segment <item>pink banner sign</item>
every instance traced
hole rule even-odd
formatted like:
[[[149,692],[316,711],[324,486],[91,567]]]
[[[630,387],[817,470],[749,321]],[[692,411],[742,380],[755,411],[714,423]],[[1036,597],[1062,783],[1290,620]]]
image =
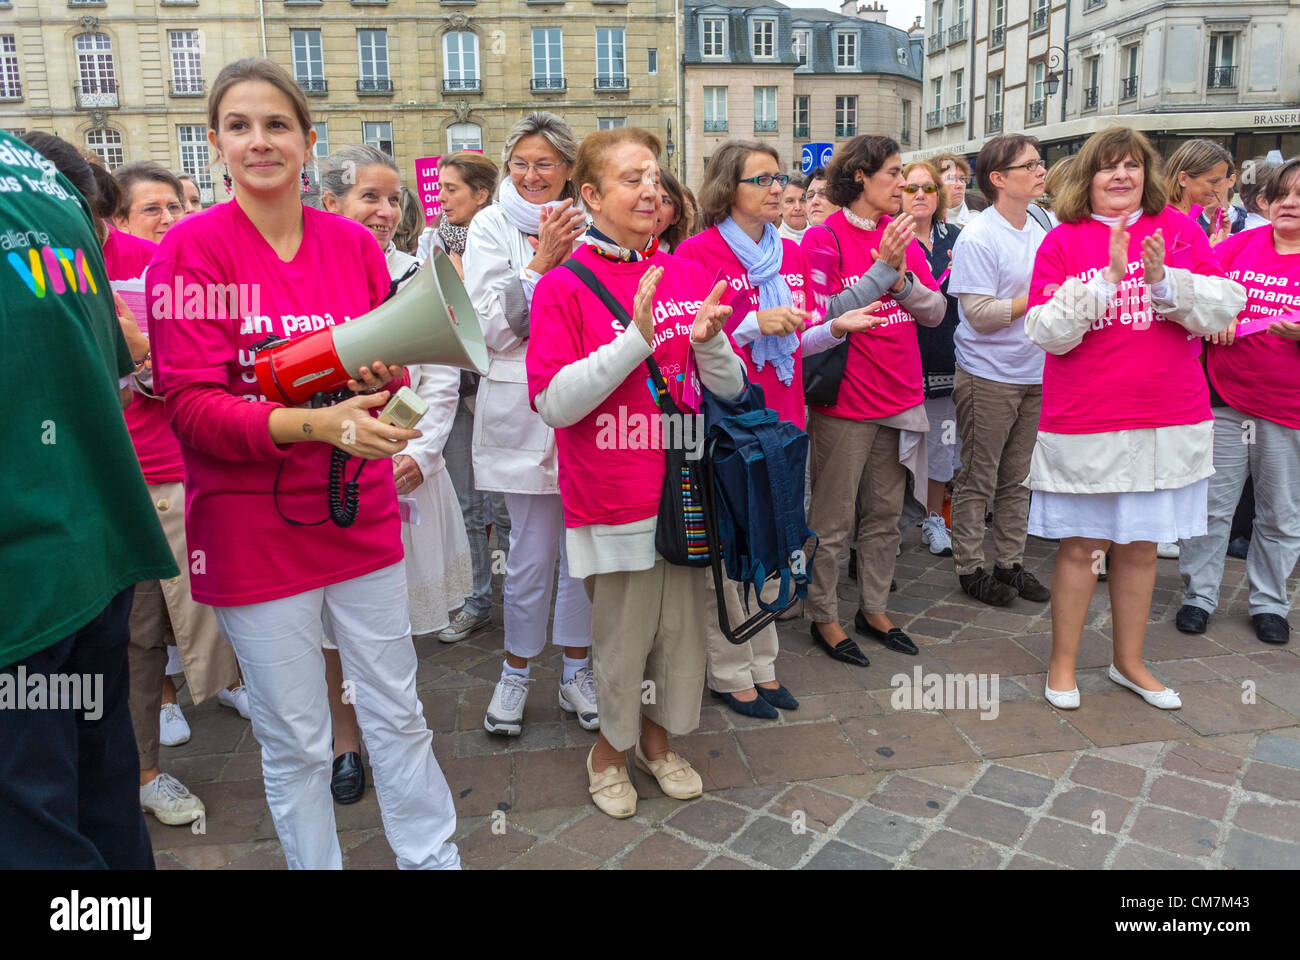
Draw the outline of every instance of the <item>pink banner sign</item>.
[[[1300,312],[1290,312],[1278,315],[1252,319],[1238,323],[1235,332],[1235,338],[1240,338],[1266,332],[1271,324],[1275,322],[1288,322],[1295,323],[1300,322]]]
[[[440,216],[441,206],[438,198],[439,190],[439,176],[438,161],[440,157],[419,158],[415,162],[417,190],[427,224],[431,225],[436,224]]]

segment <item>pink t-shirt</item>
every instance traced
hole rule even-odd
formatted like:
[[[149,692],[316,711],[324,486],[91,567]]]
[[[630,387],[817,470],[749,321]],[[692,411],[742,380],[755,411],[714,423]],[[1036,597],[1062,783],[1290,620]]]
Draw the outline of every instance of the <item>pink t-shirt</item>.
[[[1261,332],[1237,339],[1230,346],[1208,346],[1207,370],[1215,388],[1228,404],[1248,415],[1260,417],[1294,429],[1300,429],[1300,344],[1275,334]],[[1300,255],[1279,255],[1273,244],[1272,224],[1233,235],[1214,248],[1228,277],[1246,286],[1248,303],[1238,319],[1244,321],[1300,310]]]
[[[806,421],[802,384],[802,361],[798,350],[794,355],[794,374],[790,385],[782,383],[771,364],[765,364],[761,372],[752,361],[750,345],[740,347],[733,342],[734,351],[744,359],[749,380],[760,386],[767,406],[781,417],[803,429]],[[753,300],[757,302],[757,290],[751,284],[741,263],[715,226],[686,240],[675,250],[673,255],[696,261],[717,279],[720,275],[734,291],[753,289]],[[782,239],[783,257],[780,271],[790,288],[794,309],[807,310],[805,288],[806,264],[800,247],[793,241]],[[725,328],[729,336],[746,317],[738,310],[734,310]]]
[[[594,410],[576,424],[556,429],[559,486],[568,528],[600,524],[627,524],[658,514],[666,462],[659,412],[649,373],[643,362]],[[690,334],[696,313],[716,281],[696,263],[660,252],[640,262],[617,264],[582,246],[573,257],[588,266],[630,315],[639,280],[651,266],[662,266],[665,271],[656,289],[654,304],[655,331],[653,356],[675,401],[681,397],[691,355]],[[624,328],[577,276],[565,267],[548,271],[536,286],[530,310],[530,337],[526,360],[530,401],[546,388],[558,371],[617,338]]]
[[[186,218],[168,230],[146,275],[156,379],[166,396],[167,411],[181,445],[186,471],[186,530],[194,600],[216,606],[242,605],[278,599],[369,573],[403,559],[399,518],[390,460],[369,461],[360,476],[360,506],[355,525],[342,529],[329,520],[317,526],[295,526],[280,515],[310,523],[328,517],[326,494],[331,445],[309,441],[279,447],[270,437],[267,418],[278,405],[261,396],[253,369],[253,345],[272,334],[288,338],[359,316],[383,301],[390,287],[384,256],[372,234],[354,221],[305,206],[301,247],[289,263],[280,259],[234,200]],[[350,479],[361,461],[347,463],[346,476]],[[278,511],[272,496],[278,477]],[[202,304],[192,316],[187,305]],[[174,317],[169,306],[179,298]]]
[[[914,317],[890,295],[884,295],[878,315],[887,318],[885,323],[864,333],[850,334],[848,358],[835,405],[814,408],[823,415],[860,421],[891,417],[924,402],[921,360]],[[801,244],[810,260],[818,252],[831,265],[827,291],[832,296],[855,283],[875,264],[870,252],[879,247],[881,235],[892,218],[884,215],[873,231],[864,230],[850,224],[842,211],[836,211],[819,226],[808,229]],[[932,289],[938,289],[922,247],[915,241],[905,251],[905,269],[913,273],[917,281]]]
[[[1046,355],[1040,430],[1076,435],[1199,423],[1211,417],[1207,384],[1198,363],[1200,338],[1152,309],[1141,263],[1141,241],[1161,228],[1165,240],[1166,265],[1205,275],[1224,276],[1201,228],[1179,211],[1168,207],[1156,216],[1144,214],[1128,228],[1129,246],[1127,270],[1105,315],[1095,319],[1079,345],[1063,355]],[[1087,281],[1108,266],[1110,225],[1093,219],[1061,225],[1048,234],[1037,252],[1028,301],[1029,309],[1048,301],[1068,276]]]

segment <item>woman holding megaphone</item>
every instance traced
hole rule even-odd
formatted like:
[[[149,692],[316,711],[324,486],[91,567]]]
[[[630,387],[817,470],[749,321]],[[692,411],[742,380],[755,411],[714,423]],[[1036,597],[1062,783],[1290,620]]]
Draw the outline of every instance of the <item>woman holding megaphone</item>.
[[[168,231],[147,274],[155,367],[187,468],[186,524],[193,596],[212,606],[244,669],[270,810],[290,868],[341,868],[341,856],[330,794],[330,724],[321,632],[337,643],[369,748],[388,839],[402,868],[458,867],[453,799],[431,750],[431,737],[417,696],[399,518],[390,458],[421,433],[381,423],[371,415],[407,377],[401,368],[377,361],[357,369],[348,389],[362,395],[316,410],[269,403],[260,395],[253,367],[256,346],[270,334],[285,337],[363,315],[384,300],[391,285],[382,250],[361,224],[304,206],[300,197],[315,136],[305,96],[284,69],[270,60],[249,58],[228,65],[218,74],[209,99],[209,138],[234,192],[233,200],[187,218]],[[361,521],[345,528],[327,522],[323,493],[334,447],[360,458],[385,461],[357,474]],[[240,312],[222,300],[235,295],[254,308]]]

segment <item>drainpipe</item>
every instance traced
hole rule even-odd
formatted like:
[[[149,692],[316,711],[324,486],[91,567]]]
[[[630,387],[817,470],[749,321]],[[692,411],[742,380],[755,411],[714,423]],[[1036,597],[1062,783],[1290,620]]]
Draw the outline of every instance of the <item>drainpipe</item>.
[[[974,26],[978,4],[978,0],[971,0],[969,27],[967,40],[970,53],[970,62],[968,86],[969,95],[968,124],[968,141],[974,140],[974,114],[973,109],[974,99],[975,68],[976,64]],[[987,70],[986,72],[986,85],[987,83]]]
[[[1066,115],[1068,98],[1069,58],[1069,48],[1070,0],[1066,0],[1065,14],[1066,20],[1065,34],[1063,42],[1064,59],[1062,70],[1061,123],[1066,122]]]
[[[259,0],[259,19],[261,42],[261,55],[264,59],[267,55],[266,30],[264,8],[264,0]]]

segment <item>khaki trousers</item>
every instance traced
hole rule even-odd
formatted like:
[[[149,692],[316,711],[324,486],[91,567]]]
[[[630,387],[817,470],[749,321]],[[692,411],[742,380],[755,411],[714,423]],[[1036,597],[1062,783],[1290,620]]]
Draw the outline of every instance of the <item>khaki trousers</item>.
[[[145,581],[136,585],[129,621],[130,710],[142,770],[158,766],[158,741],[163,677],[169,644],[179,648],[191,696],[196,704],[238,680],[238,665],[233,649],[221,634],[212,607],[195,602],[190,595],[189,565],[184,526],[184,488],[181,482],[147,485],[156,513],[179,570],[179,576],[163,581]]]
[[[771,623],[748,641],[735,645],[726,638],[719,625],[718,609],[712,571],[708,569],[706,578],[707,642],[707,680],[709,689],[721,693],[735,693],[753,688],[757,683],[775,681],[775,663],[779,650],[775,621]],[[729,622],[733,630],[746,620],[762,611],[751,587],[748,612],[743,606],[741,585],[729,579],[724,579],[723,592]],[[779,594],[779,581],[772,580],[764,584],[760,597],[769,603],[775,601]]]
[[[820,539],[813,561],[805,617],[816,622],[834,622],[839,620],[837,588],[840,555],[851,534],[857,550],[860,608],[864,614],[885,613],[900,535],[898,528],[908,471],[899,461],[899,429],[874,424],[831,417],[811,411],[808,426],[811,443],[811,471],[812,493],[808,524]],[[852,531],[855,502],[859,518],[856,531]]]
[[[986,564],[983,549],[985,517],[991,500],[997,566],[1008,568],[1023,561],[1031,491],[1022,485],[1029,473],[1031,458],[1037,436],[1042,397],[1042,384],[1008,384],[971,375],[958,365],[955,372],[954,398],[962,451],[960,468],[954,477],[951,514],[954,558],[957,575],[971,574]]]
[[[706,663],[705,620],[707,579],[705,569],[672,565],[659,556],[650,570],[592,575],[582,581],[592,604],[592,665],[599,698],[601,733],[613,748],[622,752],[631,749],[639,739],[642,714],[674,735],[685,735],[698,727]]]

